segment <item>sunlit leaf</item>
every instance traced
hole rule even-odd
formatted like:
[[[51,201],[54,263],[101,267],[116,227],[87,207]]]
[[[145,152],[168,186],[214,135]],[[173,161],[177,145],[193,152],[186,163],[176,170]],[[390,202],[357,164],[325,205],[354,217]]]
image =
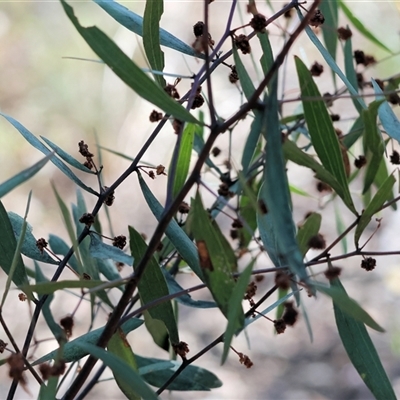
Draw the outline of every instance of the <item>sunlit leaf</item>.
[[[75,15],[72,7],[67,4],[64,0],[60,0],[67,15],[83,38],[95,53],[111,68],[114,73],[141,97],[182,121],[192,122],[196,123],[198,121],[184,107],[174,100],[156,83],[147,76],[111,39],[95,26],[86,28],[82,27]]]
[[[369,388],[376,399],[391,399],[395,400],[396,396],[371,339],[363,323],[351,317],[333,302],[335,317],[338,330],[340,336],[344,347],[353,365],[368,388]],[[331,282],[331,286],[347,296],[346,291],[338,278]]]

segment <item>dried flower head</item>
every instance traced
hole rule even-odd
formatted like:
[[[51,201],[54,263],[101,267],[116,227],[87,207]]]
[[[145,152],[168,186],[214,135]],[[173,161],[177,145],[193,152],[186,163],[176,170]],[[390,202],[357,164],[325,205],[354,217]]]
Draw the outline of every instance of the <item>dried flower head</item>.
[[[70,315],[65,317],[60,320],[60,325],[62,326],[67,337],[68,338],[70,338],[72,335],[72,330],[74,325],[74,321],[72,315],[71,317]]]
[[[317,27],[321,26],[325,21],[325,19],[322,13],[318,8],[317,10],[315,10],[314,14],[310,20],[309,23],[310,26]]]
[[[23,293],[19,293],[18,296],[19,300],[22,302],[26,301],[27,300],[27,296]]]
[[[43,238],[38,238],[36,242],[36,246],[43,255],[43,252],[46,247],[47,249],[48,244],[46,240]]]
[[[119,248],[119,249],[123,249],[125,247],[126,243],[126,236],[122,235],[120,235],[115,237],[114,236],[112,243],[113,246]]]
[[[340,115],[338,114],[331,114],[331,120],[334,122],[336,122],[340,120]]]
[[[367,164],[367,160],[365,156],[364,155],[360,155],[356,160],[355,158],[354,164],[357,169],[360,169]]]
[[[335,279],[340,276],[341,272],[341,268],[339,267],[331,266],[326,270],[325,269],[324,274],[326,278],[330,281],[334,280]]]
[[[338,35],[339,39],[344,40],[348,40],[352,35],[352,33],[350,29],[349,28],[339,27],[337,30]]]
[[[257,286],[256,285],[253,281],[248,284],[245,295],[244,294],[244,298],[245,300],[249,300],[252,299],[255,295],[257,290]]]
[[[274,326],[276,330],[277,334],[281,334],[285,332],[286,328],[286,324],[283,319],[279,319],[274,321]]]
[[[90,213],[85,213],[80,217],[79,222],[80,222],[84,224],[89,227],[94,223],[94,216]]]
[[[275,285],[279,287],[281,289],[285,290],[289,289],[290,285],[290,275],[287,274],[286,271],[282,270],[278,270],[275,275]]]
[[[79,151],[80,154],[85,157],[89,157],[90,158],[95,156],[89,151],[88,146],[83,140],[78,143]]]
[[[376,263],[376,259],[375,259],[371,257],[367,257],[361,261],[361,268],[365,269],[367,271],[371,271],[375,269]]]
[[[180,212],[182,214],[188,214],[190,210],[190,207],[188,203],[186,202],[181,202],[180,207],[179,205],[178,212]]]
[[[325,102],[325,103],[327,107],[331,107],[333,104],[333,96],[328,92],[326,93],[324,93],[322,97]]]
[[[177,344],[173,344],[172,346],[176,354],[183,358],[186,358],[186,354],[190,351],[187,343],[186,343],[182,341]]]
[[[195,36],[197,37],[201,37],[203,34],[204,30],[204,26],[205,26],[204,22],[200,21],[198,21],[193,27],[193,31]]]
[[[251,51],[251,49],[249,41],[246,35],[242,34],[240,34],[234,38],[234,43],[237,48],[244,54],[249,54]]]
[[[320,181],[318,181],[316,185],[316,190],[317,188],[318,192],[322,192],[326,191],[327,192],[331,192],[332,190],[332,189],[327,183]]]
[[[324,69],[323,66],[316,61],[315,61],[311,67],[310,69],[311,75],[316,77],[320,76],[323,72]]]
[[[390,156],[390,162],[395,165],[400,165],[400,155],[397,151],[393,150],[392,154]]]
[[[180,97],[180,96],[175,86],[171,84],[167,84],[164,88],[164,91],[171,97],[175,99],[179,99]]]
[[[10,355],[11,356],[7,358],[7,363],[9,366],[9,377],[18,381],[21,385],[25,386],[26,382],[25,377],[24,379],[23,373],[25,368],[25,364],[24,359],[21,353],[15,353]]]
[[[231,228],[242,228],[243,226],[243,224],[241,220],[239,219],[234,219],[231,226],[233,227]]]
[[[112,206],[114,202],[115,198],[115,191],[110,191],[106,198],[105,197],[104,203],[108,206]],[[104,192],[108,190],[108,187],[106,186],[104,186],[103,191]]]
[[[298,316],[298,311],[294,308],[293,303],[294,302],[288,302],[284,303],[284,305],[285,309],[282,318],[286,325],[291,326],[292,326],[296,323]]]
[[[250,26],[257,32],[263,32],[265,28],[267,25],[267,21],[265,16],[259,13],[254,15],[250,22]]]
[[[239,77],[235,66],[232,66],[231,69],[231,73],[229,75],[229,81],[232,83],[237,83],[235,82],[239,81]]]
[[[165,167],[164,166],[160,164],[160,166],[159,164],[156,168],[156,174],[159,175],[166,175],[165,171]]]
[[[159,121],[163,118],[163,114],[162,113],[155,110],[153,110],[150,115],[149,118],[150,122],[157,122]]]
[[[246,355],[240,352],[236,353],[239,355],[239,362],[245,366],[247,368],[251,368],[253,365],[253,363],[250,358]]]
[[[324,249],[326,246],[326,242],[323,236],[319,232],[318,234],[311,237],[308,242],[309,247],[316,249]]]
[[[215,157],[217,157],[221,152],[221,150],[217,147],[213,147],[211,151],[211,154]]]
[[[183,122],[177,119],[174,119],[172,124],[175,134],[179,134],[181,131],[183,127]]]

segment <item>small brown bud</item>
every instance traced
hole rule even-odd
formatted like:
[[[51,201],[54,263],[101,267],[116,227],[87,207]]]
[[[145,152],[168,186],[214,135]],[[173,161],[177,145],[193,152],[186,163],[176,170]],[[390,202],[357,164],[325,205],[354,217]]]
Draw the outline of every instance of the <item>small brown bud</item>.
[[[168,84],[164,87],[164,91],[171,97],[175,99],[179,99],[180,97],[180,96],[175,86],[170,84]]]
[[[179,134],[180,133],[183,126],[183,122],[177,119],[174,119],[172,124],[175,134]]]
[[[364,155],[360,155],[356,160],[355,158],[354,164],[357,169],[361,169],[362,167],[366,165],[367,161],[366,157]]]
[[[344,40],[344,41],[349,39],[352,35],[352,33],[350,29],[342,27],[341,27],[337,29],[337,34],[338,32],[339,39]]]
[[[214,147],[211,151],[211,154],[215,157],[217,157],[221,152],[221,151],[218,147]]]
[[[229,81],[232,83],[237,83],[235,82],[239,81],[239,77],[235,66],[234,66],[231,68],[231,72],[229,76]]]
[[[286,272],[282,270],[278,270],[275,275],[275,284],[281,289],[285,290],[289,289],[290,285],[290,277]]]
[[[331,192],[332,190],[332,189],[329,185],[324,182],[320,181],[318,181],[316,185],[318,192],[325,192],[323,191]]]
[[[164,166],[160,164],[160,166],[159,164],[156,168],[156,174],[159,175],[166,175],[165,171],[165,167]]]
[[[74,321],[72,316],[66,316],[60,320],[60,324],[63,328],[67,337],[70,338],[72,335],[72,330],[74,325]]]
[[[315,61],[313,65],[312,65],[310,69],[311,75],[316,77],[320,76],[323,72],[324,69],[323,66],[316,61]]]
[[[232,223],[232,228],[242,228],[243,226],[243,224],[241,220],[239,219],[235,219]]]
[[[330,266],[324,273],[325,277],[330,281],[334,280],[335,279],[339,276],[340,276],[341,270],[341,268],[339,267]]]
[[[177,344],[173,344],[172,346],[176,354],[183,358],[186,358],[186,354],[190,351],[187,343],[186,343],[182,341]]]
[[[322,97],[325,102],[325,103],[327,107],[331,107],[333,104],[333,96],[328,92],[326,93],[324,93]]]
[[[322,13],[319,9],[317,9],[314,14],[312,18],[310,19],[309,24],[310,26],[317,27],[321,26],[325,21],[325,19]]]
[[[239,352],[238,354],[239,356],[239,362],[245,366],[247,368],[251,368],[253,365],[253,363],[247,355],[243,355],[245,354]]]
[[[108,206],[112,206],[114,202],[115,198],[115,191],[111,191],[107,196],[104,201],[104,203]],[[106,186],[104,186],[103,191],[105,191],[109,188]]]
[[[371,271],[375,269],[376,263],[376,259],[375,259],[371,257],[367,257],[361,261],[361,268],[365,269],[367,271]]]
[[[395,165],[399,165],[400,163],[400,155],[397,151],[393,150],[392,154],[390,156],[390,162]]]
[[[23,293],[19,293],[18,297],[21,302],[23,302],[27,300],[27,296]]]
[[[234,43],[239,50],[244,54],[249,54],[251,51],[251,49],[249,41],[246,35],[242,34],[239,35],[234,38]]]
[[[84,224],[89,227],[94,223],[94,218],[92,214],[90,213],[84,213],[78,221]]]
[[[187,202],[182,202],[179,207],[178,210],[181,214],[185,214],[189,213],[190,209],[190,207]]]
[[[316,249],[324,249],[326,246],[326,242],[323,236],[319,233],[318,234],[310,238],[308,242],[309,247]]]
[[[36,242],[36,246],[39,250],[41,253],[42,255],[44,250],[46,248],[48,244],[44,238],[39,238]]]
[[[204,22],[200,21],[198,21],[193,27],[193,31],[195,36],[197,37],[201,37],[203,35],[204,29]]]
[[[249,300],[253,298],[255,296],[257,289],[257,287],[254,282],[250,282],[247,287],[246,292],[244,298],[245,300]]]
[[[331,120],[334,122],[336,122],[340,120],[340,115],[338,114],[331,114]]]
[[[282,316],[282,318],[286,325],[291,326],[292,326],[296,323],[298,316],[298,312],[293,306],[293,302],[287,302],[285,303],[284,304],[285,310]]]
[[[89,157],[90,158],[95,156],[89,151],[88,146],[83,140],[78,143],[79,151],[80,154],[85,157]]]
[[[153,110],[150,115],[149,118],[150,122],[156,122],[160,121],[163,117],[163,114],[160,112],[155,111],[157,110]]]
[[[119,249],[123,249],[125,247],[126,243],[126,236],[122,235],[120,235],[115,237],[114,236],[112,243],[113,246],[119,248]]]
[[[285,332],[286,328],[286,324],[283,319],[279,319],[274,321],[274,326],[276,330],[277,334],[281,334]]]
[[[204,103],[204,97],[200,94],[196,94],[196,96],[194,98],[191,108],[192,109],[200,108]]]
[[[253,18],[252,18],[250,22],[250,26],[257,32],[261,32],[264,31],[264,30],[267,25],[267,21],[265,16],[261,14],[255,14]]]

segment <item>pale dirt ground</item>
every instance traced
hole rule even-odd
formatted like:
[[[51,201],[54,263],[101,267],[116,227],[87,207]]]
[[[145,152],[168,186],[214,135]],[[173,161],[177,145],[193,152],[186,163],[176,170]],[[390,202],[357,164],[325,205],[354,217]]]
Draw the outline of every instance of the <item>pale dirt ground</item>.
[[[64,56],[96,58],[71,25],[58,2],[12,2],[0,4],[1,71],[0,109],[18,120],[37,135],[44,135],[77,157],[77,142],[83,139],[94,147],[93,130],[97,131],[102,145],[133,156],[153,129],[146,117],[154,107],[143,103],[108,70],[97,64],[63,59]],[[335,330],[332,306],[328,299],[320,297],[316,300],[304,298],[314,333],[314,342],[310,343],[303,318],[283,335],[275,336],[271,324],[260,320],[248,329],[249,349],[244,334],[235,340],[234,346],[252,359],[254,366],[250,371],[241,366],[232,353],[225,366],[220,366],[221,347],[214,348],[195,364],[207,368],[217,374],[225,385],[211,392],[163,394],[162,398],[243,399],[370,399],[371,395],[349,362]],[[378,258],[378,267],[375,272],[367,274],[359,269],[359,260],[353,259],[339,264],[343,267],[343,282],[347,289],[388,332],[384,334],[370,333],[397,393],[400,393],[400,318],[397,311],[400,291],[399,257]],[[68,205],[75,200],[75,187],[52,166],[48,165],[33,179],[2,199],[6,208],[23,215],[29,190],[33,188],[33,200],[29,216],[36,237],[46,237],[51,232],[67,238],[49,182],[53,180]],[[109,210],[115,223],[115,232],[127,234],[127,223],[150,236],[155,226],[155,221],[143,202],[135,177],[131,177],[125,187],[117,191],[116,204]],[[181,308],[180,325],[181,336],[194,354],[221,333],[226,322],[219,312]],[[0,183],[41,158],[41,154],[29,146],[10,125],[0,119]],[[399,44],[398,20],[399,15],[394,2],[352,2],[350,6],[385,44],[396,50]],[[129,54],[141,65],[145,66],[136,38],[129,32],[119,27],[93,3],[86,1],[73,4],[82,24],[100,26]],[[202,19],[201,2],[166,1],[162,26],[190,44],[192,40],[192,24]],[[289,165],[290,182],[313,195],[311,199],[294,196],[296,222],[301,221],[306,211],[315,210],[324,202],[318,196],[311,173]],[[399,214],[386,209],[383,214],[382,229],[370,243],[369,248],[382,251],[397,249]],[[5,308],[5,319],[21,346],[30,318],[27,304],[15,301],[16,292],[12,292]],[[222,117],[227,117],[237,104],[237,88],[227,85],[226,70],[213,75],[216,103]],[[162,138],[150,149],[145,161],[168,165],[175,137],[169,127],[162,132]],[[165,357],[153,344],[143,327],[128,336],[133,350],[142,355]],[[184,59],[170,51],[166,51],[166,70],[186,74],[198,69],[199,61],[189,58]],[[231,2],[215,0],[211,17],[213,37],[218,40]],[[112,182],[129,162],[103,153],[105,182]],[[87,399],[122,399],[114,382],[104,382],[95,387]],[[56,319],[64,316],[76,306],[76,298],[63,294],[57,296],[52,308]],[[316,59],[325,64],[303,36],[292,51],[309,65]],[[329,205],[324,211],[322,231],[328,242],[336,237],[334,209]],[[396,59],[377,65],[367,76],[385,77],[398,73]],[[342,113],[342,122],[337,125],[346,131],[355,112],[346,102],[336,102],[334,112]],[[287,98],[298,95],[298,84],[290,57],[285,87]],[[84,333],[89,324],[88,309],[82,307],[76,315],[75,335]],[[354,49],[359,47],[381,59],[387,55],[369,45],[358,34],[354,39]],[[0,371],[0,398],[5,398],[10,382],[4,367]],[[30,396],[21,390],[17,395],[18,400],[36,398],[37,385],[29,379]],[[236,134],[232,160],[239,166],[242,139]],[[321,92],[331,90],[330,74],[326,72],[318,81]],[[149,184],[162,201],[165,181],[159,179]],[[44,342],[35,354],[39,356],[55,348],[54,342]],[[48,338],[49,334],[42,320],[38,326],[38,339]],[[127,6],[141,14],[144,2],[128,2]],[[270,287],[272,278],[267,278],[259,287],[259,294]],[[181,280],[182,285],[189,286],[198,281],[185,275]],[[345,210],[339,209],[345,223],[352,222],[351,215]],[[359,198],[360,187],[354,186],[354,194],[358,208],[362,208]],[[223,137],[217,144],[227,153],[227,140]],[[291,103],[284,108],[286,116],[297,104]],[[206,176],[210,185],[217,189],[218,181]],[[267,6],[261,4],[259,10],[270,16]],[[85,196],[89,209],[94,204],[91,198]],[[259,261],[258,268],[269,266],[269,262]],[[229,222],[221,218],[220,223],[228,229]],[[44,271],[51,277],[52,268],[45,267]],[[275,26],[270,32],[277,34],[280,30]],[[245,133],[249,122],[244,120],[243,127]],[[205,297],[205,293],[198,293],[195,298]],[[351,235],[348,244],[352,250]],[[341,253],[339,247],[333,254]],[[0,329],[0,339],[5,335]]]

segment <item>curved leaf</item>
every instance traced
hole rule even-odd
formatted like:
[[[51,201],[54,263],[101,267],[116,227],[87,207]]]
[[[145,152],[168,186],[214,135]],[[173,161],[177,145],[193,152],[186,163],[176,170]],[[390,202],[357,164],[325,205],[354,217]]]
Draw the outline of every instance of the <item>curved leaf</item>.
[[[30,167],[24,170],[0,184],[0,198],[4,196],[11,191],[16,187],[28,180],[44,167],[44,166],[53,156],[53,154],[48,154],[48,155]]]
[[[121,5],[113,0],[92,0],[97,4],[119,23],[129,30],[143,37],[143,18],[125,7]],[[195,52],[193,48],[182,41],[173,35],[161,28],[160,29],[160,44],[178,51],[184,54],[200,58],[204,56]]]
[[[102,31],[96,27],[91,27],[85,28],[81,26],[75,15],[72,7],[67,4],[64,0],[60,0],[67,15],[83,38],[95,53],[112,69],[114,73],[141,97],[155,105],[168,113],[181,120],[194,123],[198,122],[184,107],[174,100],[139,68],[136,64],[132,62],[128,56],[106,35]]]
[[[396,396],[371,339],[364,324],[347,315],[344,311],[333,302],[335,317],[338,331],[344,347],[353,365],[366,385],[371,391],[376,399],[395,400]],[[338,278],[331,282],[331,286],[340,291],[346,296],[346,291]]]

